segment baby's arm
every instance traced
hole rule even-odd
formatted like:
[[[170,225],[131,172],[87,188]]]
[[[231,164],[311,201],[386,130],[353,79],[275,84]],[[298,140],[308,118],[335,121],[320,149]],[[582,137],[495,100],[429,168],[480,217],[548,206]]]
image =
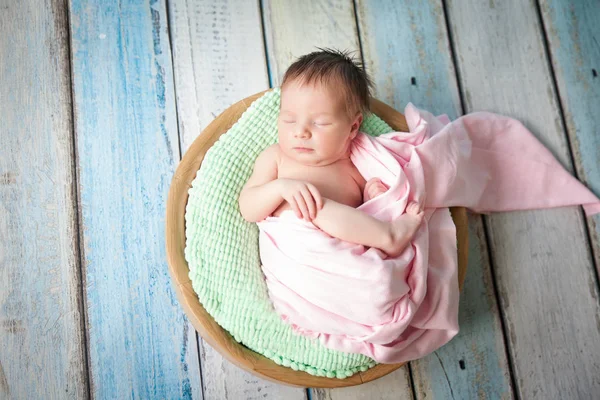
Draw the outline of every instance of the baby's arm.
[[[277,169],[278,151],[278,145],[276,144],[264,150],[258,157],[255,163],[253,173],[243,188],[240,195],[239,200],[240,211],[245,220],[249,222],[257,222],[263,220],[268,216],[282,203],[283,199],[280,193],[277,180],[278,173]]]

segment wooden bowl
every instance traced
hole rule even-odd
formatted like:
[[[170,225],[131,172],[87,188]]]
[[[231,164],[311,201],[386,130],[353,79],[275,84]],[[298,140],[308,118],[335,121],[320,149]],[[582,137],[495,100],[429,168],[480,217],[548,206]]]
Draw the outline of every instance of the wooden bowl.
[[[167,203],[166,226],[166,243],[169,268],[177,296],[189,320],[205,341],[231,362],[251,373],[265,379],[289,386],[330,388],[353,386],[377,379],[401,367],[404,364],[379,364],[364,372],[359,372],[346,379],[319,377],[284,367],[236,342],[228,332],[219,326],[199,301],[189,278],[189,267],[184,257],[185,239],[185,210],[188,198],[188,191],[208,149],[235,123],[252,102],[264,94],[264,91],[237,102],[222,113],[197,137],[185,154],[172,179]],[[467,266],[468,240],[467,214],[465,208],[451,208],[451,214],[457,229],[458,247],[458,272],[459,286],[462,291]],[[396,131],[408,131],[405,118],[402,114],[380,101],[372,99],[372,111],[386,122]]]

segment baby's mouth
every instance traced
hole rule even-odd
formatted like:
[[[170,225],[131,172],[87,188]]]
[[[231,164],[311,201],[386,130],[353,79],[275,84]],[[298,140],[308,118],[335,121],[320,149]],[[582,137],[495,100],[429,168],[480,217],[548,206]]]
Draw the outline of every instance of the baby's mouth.
[[[304,153],[305,152],[312,152],[313,150],[313,149],[305,147],[294,147],[293,150]]]

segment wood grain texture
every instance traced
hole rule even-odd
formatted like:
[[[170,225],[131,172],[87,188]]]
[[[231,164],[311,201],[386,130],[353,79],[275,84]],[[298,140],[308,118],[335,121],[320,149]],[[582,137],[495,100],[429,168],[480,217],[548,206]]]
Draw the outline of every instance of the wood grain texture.
[[[174,0],[169,2],[169,11],[171,39],[173,47],[173,65],[176,88],[180,136],[182,140],[182,149],[187,149],[191,143],[211,121],[232,104],[255,93],[268,89],[269,85],[263,40],[261,17],[258,2],[242,2],[231,0],[215,2],[208,0]]]
[[[296,399],[303,400],[307,398],[305,389],[301,388],[288,386],[258,377],[250,373],[245,371],[238,366],[223,357],[207,343],[203,341],[201,345],[201,355],[203,370],[203,377],[204,393],[205,399],[213,399],[217,400],[226,399],[236,400],[237,399],[254,399],[258,400],[267,399],[288,399],[292,400]]]
[[[195,333],[184,316],[173,292],[166,263],[164,226],[165,204],[171,176],[179,156],[171,59],[164,4],[155,0],[114,2],[110,1],[86,2],[75,0],[70,2],[74,104],[77,141],[80,204],[89,344],[91,391],[94,398],[202,398]]]
[[[350,399],[363,400],[383,399],[398,400],[413,400],[412,389],[410,386],[410,380],[409,367],[406,365],[391,373],[374,381],[352,387],[329,389],[312,389],[312,400],[346,400]]]
[[[87,397],[87,376],[77,248],[76,210],[74,184],[71,107],[67,13],[64,1],[51,1],[42,6],[35,0],[25,0],[20,2],[0,1],[0,108],[2,112],[0,130],[0,399],[79,398]]]
[[[300,56],[317,50],[317,47],[333,47],[337,49],[353,51],[360,59],[360,49],[356,26],[354,8],[352,0],[335,0],[331,1],[317,0],[302,1],[282,0],[263,0],[263,13],[267,51],[271,81],[273,86],[279,86],[284,73],[291,63]]]
[[[403,112],[408,101],[435,114],[447,114],[453,119],[462,114],[455,70],[450,51],[445,19],[441,1],[437,0],[422,2],[383,0],[373,1],[357,1],[357,13],[361,40],[366,67],[375,84],[377,97]]]
[[[337,0],[328,2],[316,0],[297,2],[289,0],[283,1],[266,1],[263,4],[266,42],[272,85],[279,85],[285,71],[296,58],[302,55],[316,50],[316,47],[332,47],[343,50],[355,51],[356,57],[361,58],[354,6],[352,1]],[[410,397],[412,393],[409,375],[403,372],[405,368],[394,373],[388,379],[378,379],[370,384],[371,396],[373,400],[390,398],[391,395],[396,396],[400,393]],[[365,394],[363,387],[344,388],[343,397],[349,400],[364,398]],[[320,399],[335,398],[335,389],[321,389],[317,392],[313,391],[312,396]],[[377,397],[378,392],[382,397]]]
[[[196,1],[175,0],[169,2],[169,15],[178,119],[182,151],[187,151],[193,141],[208,125],[218,115],[236,101],[269,87],[261,25],[261,17],[258,2],[223,1],[216,3],[208,0]],[[224,358],[199,336],[200,358],[204,399],[248,399],[252,398],[271,399],[304,399],[306,394],[304,389],[284,386],[259,378],[245,371]]]
[[[598,293],[581,209],[571,207],[548,210],[504,213],[486,217],[492,260],[500,297],[503,316],[508,335],[518,397],[530,399],[571,398],[594,398],[600,391],[600,367],[597,356],[600,352],[600,331]],[[543,39],[535,4],[531,1],[477,2],[479,1],[452,1],[447,2],[451,30],[458,61],[458,69],[467,111],[486,110],[500,113],[520,119],[546,146],[569,171],[573,171]]]
[[[359,1],[357,5],[358,23],[366,66],[376,85],[375,95],[400,111],[410,102],[435,114],[448,114],[452,120],[461,115],[461,106],[444,13],[441,1],[420,2],[380,0],[376,1]],[[459,317],[460,332],[450,343],[428,356],[411,363],[417,398],[488,398],[495,399],[512,397],[509,368],[498,307],[492,281],[485,236],[483,232],[481,216],[472,214],[469,219],[469,265],[464,291],[460,296]]]
[[[600,194],[600,113],[600,41],[600,6],[596,0],[581,0],[574,2],[568,2],[553,0],[541,0],[540,6],[553,67],[571,148],[573,154],[578,178],[596,194]],[[600,214],[589,219],[589,230],[597,268],[600,276]]]

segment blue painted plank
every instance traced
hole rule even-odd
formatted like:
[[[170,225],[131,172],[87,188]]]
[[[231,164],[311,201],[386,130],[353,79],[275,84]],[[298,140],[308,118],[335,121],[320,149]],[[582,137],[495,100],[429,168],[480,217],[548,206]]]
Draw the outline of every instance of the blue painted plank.
[[[87,396],[87,371],[85,367],[85,336],[82,324],[81,289],[78,271],[77,236],[74,185],[71,110],[71,89],[69,79],[69,53],[67,29],[66,4],[59,0],[41,8],[36,0],[0,3],[0,135],[0,399],[83,398]]]
[[[405,105],[410,102],[435,114],[447,114],[453,119],[461,114],[461,109],[455,71],[451,56],[441,1],[420,2],[385,0],[376,0],[367,2],[359,2],[357,8],[360,35],[366,67],[374,81],[377,97],[403,112]]]
[[[583,0],[571,2],[556,0],[542,0],[540,4],[559,93],[578,177],[583,182],[597,194],[600,194],[600,23],[600,5],[597,0]],[[600,274],[600,215],[595,215],[591,220],[592,244],[598,270]]]
[[[77,142],[85,289],[89,346],[91,389],[94,398],[201,398],[201,386],[195,332],[184,316],[172,289],[166,262],[164,231],[165,206],[170,180],[180,156],[179,152],[171,61],[165,4],[156,0],[92,1],[72,0],[70,4],[71,19],[73,86]]]
[[[462,113],[454,66],[452,60],[442,1],[419,2],[383,0],[367,2],[359,2],[357,9],[364,58],[368,71],[374,80],[376,87],[375,96],[402,112],[409,101],[436,114],[447,114],[454,119]],[[495,296],[487,253],[487,246],[483,232],[481,217],[470,214],[469,233],[469,260],[467,276],[461,297],[459,318],[460,333],[448,344],[429,356],[411,363],[417,398],[512,398],[510,375],[497,302]]]
[[[68,26],[65,2],[57,0],[42,6],[35,0],[24,0],[17,2],[0,1],[0,173],[0,399],[85,398],[88,390],[85,349],[85,336],[82,323],[81,292],[77,246],[76,210],[75,206],[71,112],[71,94],[69,76]]]

